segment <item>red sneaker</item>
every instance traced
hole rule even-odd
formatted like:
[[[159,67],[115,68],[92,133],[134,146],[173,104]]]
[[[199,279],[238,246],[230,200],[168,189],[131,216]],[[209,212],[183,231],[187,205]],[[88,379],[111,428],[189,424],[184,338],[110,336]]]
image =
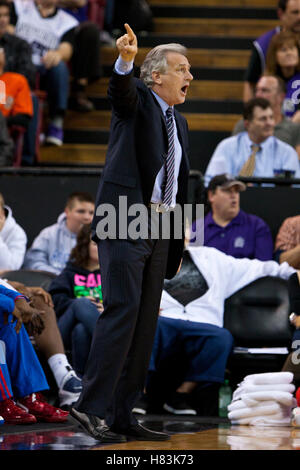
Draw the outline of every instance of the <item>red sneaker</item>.
[[[7,400],[0,401],[0,414],[4,419],[6,424],[29,424],[36,423],[37,419],[33,415],[28,413],[27,411],[16,405],[14,401],[10,399],[5,399]]]
[[[66,422],[69,412],[60,409],[53,406],[46,402],[45,398],[41,394],[37,393],[32,393],[32,394],[22,398],[18,400],[18,405],[35,416],[37,421],[52,422]]]

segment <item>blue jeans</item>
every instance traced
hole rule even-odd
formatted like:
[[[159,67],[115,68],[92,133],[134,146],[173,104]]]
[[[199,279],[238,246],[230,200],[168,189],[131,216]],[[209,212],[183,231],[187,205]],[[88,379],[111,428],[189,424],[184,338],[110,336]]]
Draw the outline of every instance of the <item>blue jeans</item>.
[[[83,297],[75,299],[64,313],[58,320],[58,326],[60,330],[65,347],[72,351],[72,364],[75,370],[79,375],[83,375],[84,369],[89,353],[93,332],[97,321],[99,317],[99,312],[93,303],[88,299]]]
[[[211,324],[180,320],[159,316],[156,331],[149,368],[150,371],[158,371],[162,369],[169,372],[173,370],[179,379],[180,363],[182,367],[180,380],[184,381],[203,382],[213,382],[222,383],[224,379],[226,364],[233,347],[233,337],[229,331]]]
[[[57,66],[47,69],[42,66],[37,68],[40,75],[40,85],[42,89],[47,91],[47,96],[49,107],[49,112],[50,118],[52,118],[63,111],[67,110],[69,91],[69,71],[68,67],[64,61],[61,61]]]

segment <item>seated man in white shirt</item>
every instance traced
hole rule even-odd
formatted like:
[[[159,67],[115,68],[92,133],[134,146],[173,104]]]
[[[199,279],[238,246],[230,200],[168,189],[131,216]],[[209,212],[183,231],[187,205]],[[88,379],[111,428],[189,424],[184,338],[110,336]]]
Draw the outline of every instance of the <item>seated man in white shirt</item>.
[[[161,309],[156,332],[149,369],[147,389],[147,394],[154,402],[163,392],[165,400],[163,404],[164,409],[174,414],[196,414],[196,410],[189,406],[189,395],[198,387],[207,387],[208,393],[215,393],[223,382],[227,360],[232,350],[233,340],[231,333],[223,327],[224,303],[226,299],[245,286],[259,278],[267,276],[277,276],[287,280],[295,270],[286,263],[279,264],[274,261],[264,261],[234,258],[225,254],[214,248],[208,247],[193,247],[189,246],[184,253],[181,269],[174,278],[165,282],[160,305]],[[167,394],[161,383],[161,378],[165,378],[168,373]],[[170,373],[175,363],[176,374]]]
[[[261,98],[254,98],[245,104],[243,116],[246,131],[225,139],[220,142],[216,148],[212,156],[205,173],[205,183],[207,186],[213,176],[224,173],[229,173],[234,176],[251,177],[273,177],[282,174],[298,178],[300,177],[300,167],[297,153],[294,148],[274,136],[274,131],[275,123],[273,111],[268,100]]]

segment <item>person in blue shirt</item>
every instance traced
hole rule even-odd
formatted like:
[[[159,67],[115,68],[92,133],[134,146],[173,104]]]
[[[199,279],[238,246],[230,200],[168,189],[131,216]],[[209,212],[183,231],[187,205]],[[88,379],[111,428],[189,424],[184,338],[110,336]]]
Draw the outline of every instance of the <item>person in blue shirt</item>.
[[[229,173],[235,176],[252,177],[273,177],[283,172],[289,172],[296,178],[300,178],[300,167],[297,153],[294,148],[278,139],[274,135],[274,128],[275,124],[273,111],[268,100],[261,98],[254,98],[245,104],[243,115],[246,131],[225,139],[220,142],[216,148],[212,156],[205,173],[205,185],[207,186],[213,176],[224,173]]]

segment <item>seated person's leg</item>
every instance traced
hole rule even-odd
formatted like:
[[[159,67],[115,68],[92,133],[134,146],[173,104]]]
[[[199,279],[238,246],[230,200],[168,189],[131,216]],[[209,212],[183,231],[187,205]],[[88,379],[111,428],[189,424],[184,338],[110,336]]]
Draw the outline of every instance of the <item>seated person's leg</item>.
[[[0,328],[0,339],[5,342],[6,348],[6,357],[12,384],[13,396],[16,398],[26,396],[38,391],[48,390],[49,388],[44,372],[41,366],[24,326],[22,326],[19,333],[16,333],[15,328],[15,322],[13,323],[8,323]]]
[[[86,85],[96,80],[101,76],[100,53],[100,40],[99,29],[97,25],[91,22],[84,22],[79,25],[76,32],[74,51],[72,58],[72,73],[74,77],[72,85],[71,108],[80,111],[90,111],[94,109],[93,103],[87,99],[86,92]]]
[[[41,81],[47,92],[48,98],[50,122],[47,134],[46,141],[48,144],[61,145],[63,142],[63,126],[65,113],[67,106],[69,91],[69,72],[66,64],[62,60],[58,65],[46,71],[46,72],[42,77]]]
[[[188,368],[186,374],[185,380],[191,382],[213,382],[224,383],[225,370],[228,358],[232,350],[233,344],[233,338],[231,334],[227,329],[218,327],[214,325],[202,323],[191,322],[187,322],[186,328],[183,330],[185,350],[188,358]]]
[[[27,129],[24,135],[23,151],[22,156],[22,165],[33,165],[35,161],[36,143],[36,136],[38,123],[39,103],[37,96],[32,95],[33,107],[33,115],[30,121]]]
[[[46,358],[53,374],[58,388],[58,392],[60,400],[60,406],[70,405],[77,400],[82,389],[81,381],[76,375],[65,353],[62,337],[57,324],[56,315],[54,310],[51,306],[47,305],[44,299],[41,295],[34,295],[32,298],[32,305],[41,312],[41,316],[44,322],[45,327],[42,333],[34,336],[35,342],[38,348]]]
[[[180,332],[177,321],[170,318],[159,316],[152,350],[147,378],[146,391],[150,409],[159,409],[165,401],[167,395],[171,393],[180,384],[179,369],[174,375],[175,365],[179,366],[178,361],[182,356],[182,344],[180,336]]]
[[[84,370],[89,354],[92,337],[87,330],[85,326],[81,323],[77,323],[72,332],[72,363],[74,368],[76,372],[79,376],[83,376]]]
[[[24,407],[25,406],[29,413],[35,416],[37,420],[49,422],[62,422],[66,421],[68,413],[47,403],[39,392],[49,388],[46,378],[23,324],[18,334],[15,330],[16,321],[13,323],[9,322],[0,328],[0,339],[6,344],[6,357],[12,385],[13,395],[17,399],[17,403]]]

